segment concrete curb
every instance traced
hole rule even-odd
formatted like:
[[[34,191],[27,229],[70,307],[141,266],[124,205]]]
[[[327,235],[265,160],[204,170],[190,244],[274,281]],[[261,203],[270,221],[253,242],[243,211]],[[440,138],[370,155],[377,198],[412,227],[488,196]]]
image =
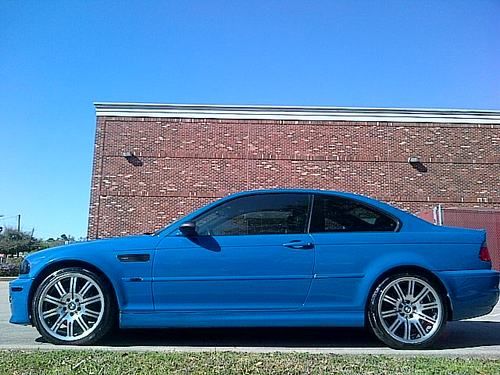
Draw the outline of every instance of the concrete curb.
[[[479,358],[496,359],[500,358],[500,353],[497,348],[489,348],[481,347],[481,351],[474,351],[475,348],[450,349],[438,350],[396,350],[388,348],[304,348],[278,347],[271,347],[207,346],[135,346],[131,347],[109,346],[90,346],[53,345],[45,344],[11,345],[0,345],[0,351],[26,350],[31,351],[50,351],[65,350],[88,351],[136,352],[178,353],[180,352],[191,353],[210,352],[214,353],[221,352],[254,353],[298,353],[321,354],[350,355],[382,355],[395,357],[399,356],[406,357],[440,357],[463,358]]]
[[[6,282],[14,280],[18,277],[0,277],[0,282],[4,281],[8,281]]]

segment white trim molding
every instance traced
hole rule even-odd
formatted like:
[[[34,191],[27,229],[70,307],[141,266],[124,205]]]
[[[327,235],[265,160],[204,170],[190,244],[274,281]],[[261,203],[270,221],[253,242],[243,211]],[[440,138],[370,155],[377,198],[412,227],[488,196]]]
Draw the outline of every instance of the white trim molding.
[[[291,106],[229,105],[164,104],[144,103],[127,103],[95,102],[96,116],[131,117],[182,118],[239,119],[281,120],[332,121],[395,122],[445,123],[466,124],[500,124],[500,110],[439,109],[374,108],[352,107]]]

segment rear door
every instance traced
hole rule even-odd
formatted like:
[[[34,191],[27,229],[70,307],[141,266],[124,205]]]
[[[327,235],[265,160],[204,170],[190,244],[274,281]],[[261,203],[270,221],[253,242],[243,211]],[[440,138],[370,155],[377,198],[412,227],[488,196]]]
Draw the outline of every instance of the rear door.
[[[157,249],[153,269],[153,291],[156,310],[239,310],[298,309],[303,305],[311,283],[314,259],[314,248],[311,238],[307,233],[310,211],[311,195],[303,193],[262,193],[237,197],[212,208],[194,219],[197,235],[186,237],[178,231],[164,238]]]

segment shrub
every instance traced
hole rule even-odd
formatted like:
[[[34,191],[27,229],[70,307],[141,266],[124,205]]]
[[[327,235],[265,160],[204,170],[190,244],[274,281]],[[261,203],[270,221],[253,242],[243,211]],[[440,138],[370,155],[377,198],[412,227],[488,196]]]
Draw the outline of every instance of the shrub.
[[[14,265],[19,266],[22,261],[23,261],[24,257],[16,257],[10,256],[6,258],[6,263]]]
[[[18,276],[19,272],[19,266],[14,264],[6,263],[1,263],[0,266],[0,277],[14,276]]]

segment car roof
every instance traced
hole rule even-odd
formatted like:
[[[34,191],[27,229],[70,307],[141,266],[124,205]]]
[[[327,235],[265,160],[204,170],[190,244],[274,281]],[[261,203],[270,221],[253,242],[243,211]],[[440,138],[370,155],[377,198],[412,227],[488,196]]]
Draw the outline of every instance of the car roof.
[[[364,195],[346,192],[340,191],[321,189],[292,188],[270,188],[268,189],[263,189],[247,190],[231,194],[225,197],[232,197],[242,195],[262,194],[271,193],[301,193],[314,194],[318,193],[327,194],[332,194],[342,196],[350,197],[354,198],[365,197]]]
[[[331,195],[362,201],[371,205],[378,206],[385,209],[388,207],[401,211],[400,210],[383,202],[365,195],[341,191],[321,189],[290,188],[273,188],[271,189],[264,189],[248,190],[235,193],[226,196],[222,198],[222,200],[229,199],[240,196],[259,194],[286,193],[320,194]]]

